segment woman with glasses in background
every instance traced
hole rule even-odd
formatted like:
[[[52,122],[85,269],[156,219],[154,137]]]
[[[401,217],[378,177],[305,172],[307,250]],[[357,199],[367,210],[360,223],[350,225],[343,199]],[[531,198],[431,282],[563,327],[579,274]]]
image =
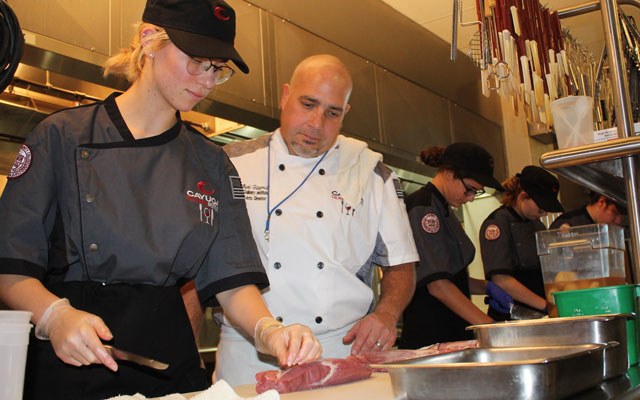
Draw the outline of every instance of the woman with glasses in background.
[[[508,304],[509,298],[500,288],[486,281],[469,277],[467,267],[474,258],[475,248],[450,207],[458,208],[483,193],[486,186],[502,191],[502,187],[493,175],[494,165],[492,156],[483,148],[472,143],[454,143],[446,148],[432,147],[421,152],[421,159],[426,165],[438,168],[438,172],[430,183],[407,197],[406,202],[409,217],[420,259],[416,267],[417,289],[411,302],[404,312],[402,334],[399,344],[399,348],[414,349],[437,343],[471,339],[473,334],[465,330],[466,325],[488,323],[493,320],[470,301],[470,294],[490,294],[492,303]]]
[[[235,13],[223,0],[149,0],[130,47],[106,62],[105,73],[124,74],[132,84],[124,94],[113,94],[102,102],[54,113],[37,126],[26,140],[11,171],[0,205],[0,299],[11,308],[31,311],[36,335],[30,339],[24,394],[25,399],[102,399],[122,394],[141,393],[148,397],[201,390],[208,386],[179,288],[193,278],[202,305],[221,305],[230,319],[255,341],[257,351],[275,356],[283,366],[318,359],[322,349],[309,329],[299,325],[284,326],[272,317],[259,292],[269,284],[253,239],[240,181],[235,168],[221,149],[181,120],[180,113],[189,111],[216,86],[234,75],[229,60],[247,74],[248,68],[234,47]],[[166,370],[158,371],[115,360],[104,344],[170,364]]]
[[[547,229],[539,219],[549,212],[559,212],[564,211],[557,198],[559,189],[558,180],[542,168],[535,166],[526,166],[520,173],[506,180],[502,185],[505,189],[501,199],[502,206],[489,215],[481,226],[480,235],[481,253],[486,277],[504,290],[515,300],[515,304],[521,303],[547,314],[548,310],[539,258],[537,254],[535,232]],[[488,314],[495,320],[510,320],[509,310],[499,310],[490,305]]]

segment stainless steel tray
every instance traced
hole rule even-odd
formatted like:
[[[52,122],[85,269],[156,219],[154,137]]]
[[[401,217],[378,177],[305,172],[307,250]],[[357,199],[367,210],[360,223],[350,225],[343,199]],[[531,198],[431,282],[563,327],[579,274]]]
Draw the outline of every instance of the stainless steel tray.
[[[560,399],[573,395],[597,385],[603,380],[602,369],[604,350],[609,347],[619,346],[618,342],[609,344],[588,344],[569,346],[549,346],[471,349],[392,364],[372,365],[378,368],[387,368],[390,373],[395,399],[476,399],[480,400],[487,399]]]
[[[511,321],[500,323],[470,326],[466,329],[473,330],[480,348],[494,348],[520,346],[572,345],[579,344],[619,342],[620,346],[613,347],[605,350],[603,370],[603,378],[608,379],[623,374],[629,367],[627,348],[627,337],[626,322],[628,318],[632,318],[635,314],[629,313],[627,314],[611,314],[595,316],[587,316],[552,318],[522,321]]]

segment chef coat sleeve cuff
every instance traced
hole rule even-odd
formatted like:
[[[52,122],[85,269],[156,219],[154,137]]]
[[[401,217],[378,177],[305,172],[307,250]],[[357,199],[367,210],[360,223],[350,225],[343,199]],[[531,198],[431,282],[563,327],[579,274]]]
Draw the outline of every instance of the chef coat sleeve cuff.
[[[502,275],[506,275],[513,276],[513,270],[509,269],[492,269],[494,270],[486,271],[485,274],[485,279],[490,280],[492,276],[502,274]]]
[[[443,279],[447,279],[451,281],[453,281],[453,275],[447,272],[438,272],[429,275],[421,279],[417,284],[417,286],[421,286],[426,285],[432,282]]]
[[[208,285],[202,289],[197,291],[201,304],[206,307],[214,307],[220,305],[216,297],[217,294],[225,291],[252,284],[257,286],[259,290],[264,289],[270,285],[266,274],[262,272],[250,272],[246,273],[243,273],[224,278]]]
[[[31,262],[22,259],[10,258],[0,258],[0,274],[9,274],[22,275],[35,278],[41,280],[44,276],[45,270],[40,266]]]

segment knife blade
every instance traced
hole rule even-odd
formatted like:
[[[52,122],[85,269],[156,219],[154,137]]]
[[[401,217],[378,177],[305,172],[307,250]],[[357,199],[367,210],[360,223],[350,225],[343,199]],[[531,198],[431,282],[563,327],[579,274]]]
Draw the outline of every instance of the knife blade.
[[[163,363],[150,358],[126,351],[118,349],[110,345],[104,345],[105,348],[112,357],[117,360],[129,361],[144,366],[159,370],[164,370],[168,368],[170,364]]]
[[[528,307],[522,305],[510,304],[510,315],[512,320],[521,320],[538,319],[547,316],[543,313]]]

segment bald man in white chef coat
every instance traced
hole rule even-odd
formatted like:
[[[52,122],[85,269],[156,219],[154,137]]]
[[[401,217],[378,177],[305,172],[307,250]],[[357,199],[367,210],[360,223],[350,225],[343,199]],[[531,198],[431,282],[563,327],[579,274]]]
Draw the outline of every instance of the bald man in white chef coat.
[[[228,144],[224,148],[238,171],[242,184],[236,181],[237,195],[245,197],[253,232],[271,286],[262,294],[273,315],[284,324],[300,323],[310,327],[323,346],[323,358],[346,357],[364,350],[389,350],[395,342],[398,318],[412,297],[415,289],[414,263],[418,258],[404,205],[401,185],[394,173],[382,161],[382,156],[368,149],[364,142],[339,135],[343,119],[350,107],[348,101],[352,86],[351,77],[341,60],[329,55],[315,55],[304,60],[296,67],[290,82],[283,86],[281,100],[281,127],[274,132],[251,141]],[[251,340],[225,318],[217,354],[215,379],[224,379],[232,385],[255,383],[255,372],[279,368],[276,361],[256,352]],[[383,266],[380,301],[375,306],[371,282],[375,265]]]

